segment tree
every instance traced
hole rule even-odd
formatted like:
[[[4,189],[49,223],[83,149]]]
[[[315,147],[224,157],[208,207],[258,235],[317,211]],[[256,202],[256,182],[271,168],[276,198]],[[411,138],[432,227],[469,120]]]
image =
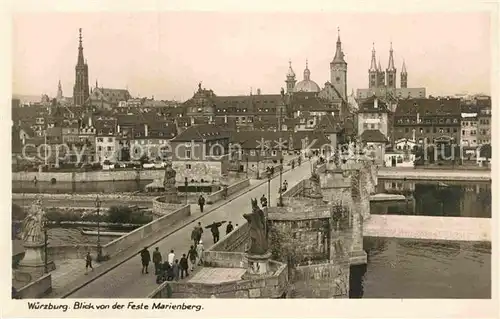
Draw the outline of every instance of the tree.
[[[130,223],[130,222],[132,218],[132,214],[133,212],[131,208],[127,206],[111,206],[108,211],[108,218],[109,222],[114,223]]]

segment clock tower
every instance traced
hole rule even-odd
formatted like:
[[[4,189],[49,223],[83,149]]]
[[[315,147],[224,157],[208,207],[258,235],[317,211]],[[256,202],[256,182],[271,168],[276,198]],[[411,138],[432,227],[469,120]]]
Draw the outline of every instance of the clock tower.
[[[340,32],[339,30],[338,38],[336,44],[336,52],[334,58],[330,64],[331,79],[331,83],[340,94],[343,100],[346,101],[347,99],[347,64],[344,58],[344,54],[342,50],[340,36]]]

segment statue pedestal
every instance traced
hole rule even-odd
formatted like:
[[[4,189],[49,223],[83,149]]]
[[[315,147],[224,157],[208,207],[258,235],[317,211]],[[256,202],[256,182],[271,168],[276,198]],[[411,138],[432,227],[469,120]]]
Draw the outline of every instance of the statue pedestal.
[[[179,204],[180,202],[180,201],[177,189],[166,189],[165,196],[164,194],[165,199],[165,203],[175,204]]]
[[[24,243],[25,253],[23,259],[19,262],[18,269],[21,272],[29,273],[32,277],[32,280],[43,275],[45,272],[45,247],[44,243]],[[47,270],[48,272],[52,271],[56,269],[54,262],[48,258],[47,263]]]
[[[261,255],[257,255],[247,254],[247,258],[248,264],[246,273],[243,275],[243,279],[249,279],[261,276],[266,274],[270,271],[269,262],[271,255],[270,251],[268,253]]]

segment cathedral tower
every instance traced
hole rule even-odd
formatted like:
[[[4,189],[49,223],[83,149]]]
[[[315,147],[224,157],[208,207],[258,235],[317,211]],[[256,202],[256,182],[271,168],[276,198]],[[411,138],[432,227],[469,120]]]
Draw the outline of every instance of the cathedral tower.
[[[83,106],[89,97],[88,67],[88,66],[84,58],[82,42],[82,30],[80,27],[79,32],[79,39],[78,56],[77,63],[75,69],[75,82],[73,92],[73,100],[75,106]]]
[[[400,76],[401,77],[400,82],[401,80],[401,88],[407,88],[407,72],[406,67],[404,59],[403,61],[402,68]]]
[[[376,52],[374,46],[374,42],[373,44],[371,60],[371,64],[368,73],[369,71],[369,88],[374,88],[378,86],[378,77],[379,77],[376,60],[376,55],[375,57]]]
[[[378,72],[378,76],[377,87],[385,87],[385,73],[381,66],[380,61],[380,56],[378,62],[378,68],[377,66]]]
[[[296,82],[296,77],[291,65],[291,59],[289,62],[289,67],[288,71],[286,75],[286,93],[291,94],[294,90],[294,89]]]
[[[333,60],[330,64],[331,78],[331,83],[337,90],[341,95],[341,96],[346,102],[347,98],[347,64],[344,58],[344,54],[342,50],[340,36],[340,30],[338,29],[339,35],[338,33],[338,38],[336,44],[336,52]]]
[[[396,71],[397,71],[394,65],[394,61],[392,43],[391,41],[390,48],[390,53],[389,58],[388,67],[386,70],[386,84],[388,88],[396,88]]]

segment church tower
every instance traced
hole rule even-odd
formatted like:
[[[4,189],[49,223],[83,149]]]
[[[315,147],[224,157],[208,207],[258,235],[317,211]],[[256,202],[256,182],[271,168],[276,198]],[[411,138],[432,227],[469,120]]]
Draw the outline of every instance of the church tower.
[[[368,73],[369,71],[369,88],[375,88],[378,86],[379,70],[377,69],[376,56],[375,57],[376,52],[374,46],[374,42],[373,44],[371,62],[371,63]]]
[[[397,71],[394,65],[394,61],[392,43],[391,41],[390,47],[390,51],[388,67],[386,70],[386,86],[389,88],[396,88],[396,71]]]
[[[338,38],[336,44],[336,52],[333,60],[330,64],[331,78],[331,83],[337,90],[341,95],[341,96],[346,102],[347,98],[347,64],[344,58],[344,54],[342,50],[340,36],[340,31],[338,28]]]
[[[59,101],[61,101],[63,97],[62,86],[60,81],[59,79],[58,86],[56,100]]]
[[[75,82],[73,92],[73,100],[75,106],[83,106],[89,97],[88,67],[88,66],[84,58],[82,42],[82,30],[80,27],[79,32],[79,39],[78,56],[77,63],[75,69]]]
[[[286,92],[287,94],[291,94],[294,90],[296,82],[296,77],[291,65],[291,59],[289,62],[289,67],[288,71],[286,75],[286,82],[285,80],[286,86]]]
[[[380,58],[379,56],[377,71],[378,69],[378,76],[377,87],[381,88],[385,87],[386,83],[385,82],[385,73],[382,67],[381,66],[380,62]]]
[[[407,72],[406,67],[404,59],[403,61],[402,68],[400,76],[401,77],[400,82],[401,80],[401,88],[407,88]]]

